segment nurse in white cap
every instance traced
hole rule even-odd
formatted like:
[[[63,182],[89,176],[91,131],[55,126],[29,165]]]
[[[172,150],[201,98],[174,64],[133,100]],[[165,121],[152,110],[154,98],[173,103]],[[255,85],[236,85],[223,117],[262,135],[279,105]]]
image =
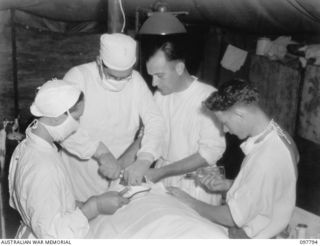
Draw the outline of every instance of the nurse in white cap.
[[[123,205],[128,203],[128,199],[124,198],[117,192],[107,192],[97,196],[93,196],[82,203],[76,202],[69,178],[64,168],[63,161],[54,142],[60,142],[77,131],[79,124],[79,119],[83,112],[84,104],[84,96],[81,90],[62,80],[53,80],[47,82],[40,88],[30,109],[32,114],[38,118],[26,129],[26,139],[18,145],[12,156],[9,172],[9,179],[10,205],[20,213],[22,221],[16,236],[18,238],[79,238],[90,237],[89,230],[89,221],[100,214],[112,214]]]
[[[76,191],[77,199],[83,201],[93,194],[99,194],[108,189],[108,180],[100,175],[98,171],[98,165],[94,158],[83,161],[73,155],[83,158],[88,158],[95,151],[93,147],[101,140],[109,150],[118,160],[118,164],[123,168],[128,166],[124,172],[125,179],[132,185],[138,185],[153,161],[161,155],[162,141],[165,131],[163,118],[153,98],[152,94],[141,75],[133,68],[136,62],[136,41],[129,36],[118,33],[114,34],[102,34],[100,41],[100,53],[97,61],[77,66],[68,71],[64,78],[79,87],[85,93],[85,107],[83,115],[80,120],[80,126],[81,130],[64,141],[62,145],[66,150],[63,156],[68,170],[72,179],[72,183]],[[144,134],[137,154],[131,162],[122,162],[123,154],[133,142],[141,121],[144,126]],[[88,133],[87,138],[82,134],[83,130]]]

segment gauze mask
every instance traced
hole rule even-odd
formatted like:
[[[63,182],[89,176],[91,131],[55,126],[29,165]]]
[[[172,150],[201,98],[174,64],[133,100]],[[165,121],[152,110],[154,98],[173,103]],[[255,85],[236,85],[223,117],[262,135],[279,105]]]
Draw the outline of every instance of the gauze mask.
[[[104,88],[114,92],[118,92],[123,90],[128,83],[130,81],[126,79],[124,80],[119,80],[119,81],[112,79],[106,79],[104,75],[103,74],[102,85]]]
[[[63,141],[65,139],[73,133],[77,131],[79,127],[80,123],[73,118],[70,114],[68,110],[67,113],[68,114],[67,118],[64,122],[59,125],[55,126],[50,126],[46,124],[42,123],[47,130],[50,135],[53,139],[54,141],[59,142]]]
[[[128,83],[129,83],[130,79],[116,80],[109,78],[107,79],[103,71],[103,67],[101,58],[97,58],[97,63],[101,80],[101,83],[102,87],[110,91],[117,92],[122,91]]]

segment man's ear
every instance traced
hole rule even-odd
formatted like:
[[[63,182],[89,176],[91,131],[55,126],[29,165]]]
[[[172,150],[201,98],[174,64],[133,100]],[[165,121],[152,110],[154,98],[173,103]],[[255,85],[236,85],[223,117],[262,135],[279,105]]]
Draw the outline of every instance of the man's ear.
[[[179,76],[181,76],[183,73],[185,68],[185,64],[183,62],[179,61],[175,66],[176,71]]]

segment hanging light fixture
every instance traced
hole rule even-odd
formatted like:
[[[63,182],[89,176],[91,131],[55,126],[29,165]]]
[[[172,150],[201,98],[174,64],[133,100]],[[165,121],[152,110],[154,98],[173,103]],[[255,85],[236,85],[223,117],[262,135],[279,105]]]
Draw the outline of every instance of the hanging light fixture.
[[[154,35],[162,35],[179,34],[186,33],[186,29],[183,24],[179,21],[175,14],[185,14],[188,12],[171,12],[167,11],[167,9],[166,5],[161,4],[157,7],[157,11],[149,13],[150,17],[144,22],[139,31],[139,34]]]

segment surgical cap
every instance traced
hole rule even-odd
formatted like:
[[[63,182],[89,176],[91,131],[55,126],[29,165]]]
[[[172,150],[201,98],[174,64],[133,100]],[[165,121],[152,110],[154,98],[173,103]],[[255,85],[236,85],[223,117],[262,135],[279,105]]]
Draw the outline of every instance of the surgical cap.
[[[115,70],[122,71],[126,70],[130,68],[135,64],[136,60],[136,41],[129,36],[119,33],[115,33],[113,34],[103,34],[100,39],[100,56],[104,64],[108,67]]]
[[[66,82],[66,81],[54,79],[46,82],[39,88],[33,103],[30,108],[32,115],[39,117],[45,116],[48,117],[56,117],[62,114],[68,110],[75,105],[78,100],[81,93],[81,90],[76,87],[70,83]]]

